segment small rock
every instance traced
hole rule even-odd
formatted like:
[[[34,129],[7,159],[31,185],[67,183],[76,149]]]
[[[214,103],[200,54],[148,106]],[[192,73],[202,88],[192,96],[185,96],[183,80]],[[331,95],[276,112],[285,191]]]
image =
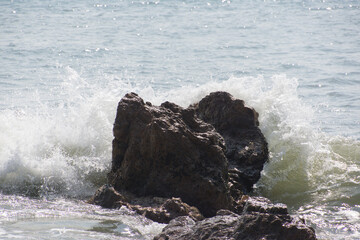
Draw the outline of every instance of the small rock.
[[[97,205],[101,206],[105,208],[118,208],[122,206],[124,202],[128,202],[128,199],[115,190],[112,186],[111,186],[107,184],[99,188],[94,195],[88,202],[88,203]]]

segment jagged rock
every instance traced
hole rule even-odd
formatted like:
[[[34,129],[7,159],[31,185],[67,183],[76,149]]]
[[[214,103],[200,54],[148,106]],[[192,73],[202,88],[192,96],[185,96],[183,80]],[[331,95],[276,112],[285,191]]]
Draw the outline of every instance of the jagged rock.
[[[270,240],[316,240],[314,229],[308,227],[301,221],[291,218],[284,210],[284,205],[280,206],[273,204],[268,200],[264,198],[253,199],[248,197],[244,202],[245,203],[244,212],[239,215],[227,210],[219,210],[216,216],[196,222],[188,217],[179,217],[172,220],[154,240],[185,240],[210,239],[214,240],[218,239],[255,240],[265,239]]]
[[[253,213],[249,214],[245,214],[239,216],[241,217],[238,219],[237,226],[235,230],[234,239],[241,240],[267,239],[268,240],[314,240],[316,239],[315,232],[312,228],[308,227],[301,221],[291,219],[291,221],[287,221],[275,214],[261,213]]]
[[[113,141],[112,168],[109,174],[109,183],[113,185],[116,190],[126,190],[140,196],[179,197],[185,202],[198,208],[206,216],[214,216],[219,209],[229,209],[232,205],[232,199],[230,195],[228,184],[227,160],[224,154],[224,140],[211,125],[206,123],[195,116],[193,109],[184,109],[172,103],[166,102],[159,107],[146,104],[136,93],[129,93],[119,102],[113,131],[115,137]]]
[[[245,106],[242,100],[235,99],[229,94],[225,92],[214,92],[202,99],[199,103],[184,109],[177,105],[166,101],[159,107],[146,103],[134,93],[127,94],[119,103],[114,128],[113,153],[112,170],[109,175],[109,183],[114,185],[115,189],[131,191],[139,196],[153,195],[163,197],[181,197],[185,202],[198,207],[207,216],[213,216],[217,210],[233,208],[232,199],[238,200],[245,193],[251,190],[253,184],[257,182],[264,164],[268,158],[267,142],[258,127],[258,113],[254,110]],[[223,138],[218,133],[222,134]]]
[[[124,193],[122,194],[118,192],[112,187],[109,185],[104,185],[99,188],[95,194],[88,202],[89,203],[99,205],[106,208],[119,208],[125,206],[129,209],[134,211],[154,221],[161,223],[169,223],[169,221],[177,217],[182,216],[188,216],[195,221],[198,221],[204,219],[203,215],[200,212],[196,207],[190,206],[186,203],[182,202],[180,198],[174,198],[168,199],[156,197],[143,197],[137,198],[128,193]],[[126,194],[128,196],[123,196]]]
[[[155,207],[145,207],[138,205],[127,205],[128,208],[135,211],[140,214],[154,221],[161,223],[169,223],[173,219],[180,216],[187,216],[193,220],[198,221],[204,219],[203,215],[200,212],[196,207],[189,206],[188,204],[182,202],[180,198],[172,198],[166,200],[161,206]]]
[[[214,92],[202,99],[199,103],[192,106],[195,110],[199,118],[208,123],[212,124],[225,140],[226,150],[225,154],[229,163],[229,184],[233,198],[237,199],[241,197],[243,193],[249,192],[253,186],[260,178],[260,174],[263,168],[264,163],[268,160],[268,152],[267,143],[263,135],[258,127],[258,113],[253,109],[245,106],[244,101],[233,98],[228,92]]]

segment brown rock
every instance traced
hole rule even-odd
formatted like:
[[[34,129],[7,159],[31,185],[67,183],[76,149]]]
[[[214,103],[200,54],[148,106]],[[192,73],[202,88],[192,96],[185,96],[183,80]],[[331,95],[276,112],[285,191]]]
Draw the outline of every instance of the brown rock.
[[[235,99],[229,94],[224,92],[215,92],[207,96],[198,103],[186,109],[167,101],[158,107],[143,101],[136,93],[129,93],[119,102],[113,131],[114,135],[112,158],[112,169],[108,176],[109,184],[100,188],[90,202],[109,208],[124,206],[152,220],[163,223],[171,223],[154,239],[298,239],[311,240],[316,239],[314,230],[306,226],[304,222],[293,218],[288,214],[287,207],[283,204],[273,204],[268,199],[260,197],[250,197],[243,194],[250,191],[259,178],[264,164],[268,159],[267,142],[258,127],[258,115],[256,111],[245,106],[243,101]]]
[[[107,184],[99,188],[94,195],[89,201],[88,199],[88,203],[97,205],[101,206],[105,208],[117,208],[121,207],[124,203],[129,201],[128,199],[118,192],[111,186]]]
[[[109,183],[113,185],[116,190],[125,190],[140,196],[179,197],[185,202],[198,208],[206,216],[214,216],[217,210],[231,208],[232,201],[229,190],[228,183],[227,161],[224,152],[224,141],[211,125],[204,122],[196,117],[193,109],[184,109],[172,103],[166,102],[159,107],[146,104],[136,93],[129,93],[119,102],[114,127],[114,131],[112,169],[109,175]]]

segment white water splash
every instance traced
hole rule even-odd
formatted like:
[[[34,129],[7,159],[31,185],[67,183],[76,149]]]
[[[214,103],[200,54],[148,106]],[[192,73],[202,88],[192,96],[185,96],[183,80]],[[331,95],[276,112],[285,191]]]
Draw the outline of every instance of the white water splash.
[[[358,203],[360,198],[359,177],[360,142],[340,136],[330,136],[320,131],[313,108],[305,103],[299,96],[297,91],[298,83],[296,79],[288,78],[284,75],[277,75],[265,80],[262,76],[254,77],[231,78],[222,82],[211,81],[201,86],[186,86],[166,91],[152,88],[151,83],[131,84],[125,79],[107,76],[100,82],[90,84],[72,69],[67,67],[64,71],[64,83],[59,87],[51,90],[59,93],[61,101],[49,104],[41,102],[42,96],[37,94],[38,107],[10,109],[0,111],[0,158],[1,164],[0,173],[1,191],[11,193],[16,193],[39,196],[62,195],[74,197],[83,197],[91,195],[97,187],[105,182],[111,159],[112,124],[115,116],[117,103],[125,93],[132,91],[137,92],[145,101],[149,101],[157,105],[167,100],[172,101],[184,107],[198,101],[212,91],[228,91],[235,97],[245,100],[247,105],[255,108],[259,113],[260,127],[269,142],[270,160],[265,167],[257,187],[256,192],[273,200],[288,204],[292,212],[300,215],[309,221],[317,229],[320,237],[331,237],[339,232],[349,231],[355,234],[360,224],[354,224],[348,230],[330,216],[334,213],[338,219],[346,219],[348,223],[353,222],[359,211]],[[333,234],[329,229],[335,227],[342,228]]]

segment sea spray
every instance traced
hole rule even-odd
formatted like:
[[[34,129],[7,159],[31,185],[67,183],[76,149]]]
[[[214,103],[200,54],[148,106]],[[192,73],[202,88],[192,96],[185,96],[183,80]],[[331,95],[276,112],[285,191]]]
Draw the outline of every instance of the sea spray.
[[[0,115],[2,130],[0,136],[1,147],[0,152],[2,167],[0,177],[2,191],[10,193],[23,193],[27,195],[40,196],[52,193],[73,196],[91,196],[96,186],[106,181],[105,175],[110,164],[112,133],[111,129],[114,117],[114,104],[109,105],[109,101],[100,94],[90,96],[84,91],[84,86],[89,85],[84,81],[80,81],[78,75],[69,69],[69,74],[64,77],[67,81],[58,89],[58,94],[63,95],[63,100],[55,104],[38,101],[36,107],[2,111]],[[33,186],[34,190],[28,190],[29,186]]]
[[[358,224],[360,195],[360,141],[340,136],[333,136],[321,131],[320,124],[316,117],[316,109],[308,104],[299,96],[297,78],[288,78],[284,75],[276,75],[269,79],[265,79],[261,76],[255,77],[245,77],[239,78],[233,77],[223,82],[210,82],[199,87],[184,86],[180,89],[173,90],[167,93],[167,98],[184,106],[197,101],[203,96],[213,91],[228,91],[237,98],[245,100],[246,104],[255,108],[259,113],[260,128],[269,142],[270,159],[264,170],[255,190],[255,194],[266,196],[274,201],[288,204],[292,213],[305,218],[316,229],[319,237],[334,239],[345,235],[354,239],[359,238],[360,223]]]
[[[58,101],[45,102],[48,93],[36,93],[30,106],[2,110],[0,114],[0,153],[1,167],[0,172],[1,192],[54,198],[61,196],[84,198],[93,194],[95,189],[106,181],[106,175],[109,170],[111,158],[112,127],[118,102],[126,92],[135,91],[147,101],[157,105],[168,100],[185,107],[199,100],[212,91],[227,91],[237,98],[243,99],[247,105],[255,108],[259,113],[260,128],[269,142],[270,158],[257,185],[255,193],[265,196],[276,202],[283,202],[289,205],[291,212],[308,220],[315,228],[320,237],[333,237],[339,234],[345,234],[357,238],[360,225],[356,222],[359,212],[359,172],[360,146],[359,142],[350,138],[329,135],[321,131],[315,110],[298,95],[298,79],[277,75],[267,79],[262,76],[250,77],[231,77],[225,81],[211,81],[200,86],[188,85],[169,90],[160,89],[155,90],[150,83],[132,84],[126,79],[106,75],[101,83],[89,83],[70,67],[64,68],[63,84],[52,89],[50,93],[56,92],[61,96]]]

